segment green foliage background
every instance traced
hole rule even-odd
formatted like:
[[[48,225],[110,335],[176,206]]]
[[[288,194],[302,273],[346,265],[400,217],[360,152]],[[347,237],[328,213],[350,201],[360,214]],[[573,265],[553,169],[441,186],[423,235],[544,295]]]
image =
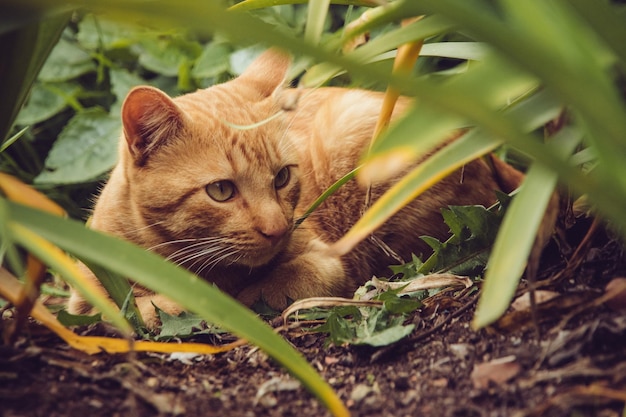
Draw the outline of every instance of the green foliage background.
[[[471,160],[501,147],[526,161],[529,173],[502,222],[489,262],[475,324],[480,328],[498,318],[508,305],[524,268],[548,201],[557,183],[569,188],[574,197],[586,196],[594,211],[624,237],[626,233],[626,106],[624,95],[626,68],[626,8],[620,0],[399,0],[371,9],[370,16],[355,28],[346,28],[342,21],[359,17],[371,1],[337,1],[355,6],[328,6],[329,1],[311,0],[307,9],[304,1],[246,0],[227,12],[227,3],[186,0],[172,1],[73,0],[61,7],[53,0],[7,0],[0,7],[0,70],[3,95],[0,105],[0,135],[8,139],[0,156],[2,170],[14,174],[39,188],[64,205],[74,217],[84,218],[86,201],[115,160],[119,106],[127,90],[134,84],[152,84],[174,95],[227,79],[241,71],[257,50],[257,45],[278,45],[296,54],[296,67],[309,69],[299,83],[313,87],[325,82],[380,88],[389,85],[419,100],[403,120],[386,132],[364,158],[360,178],[385,176],[400,162],[410,162],[442,143],[450,129],[468,127],[464,137],[443,148],[380,199],[337,247],[345,248],[372,232],[378,225],[439,178]],[[130,274],[154,288],[180,295],[183,305],[186,297],[181,288],[168,288],[166,278],[148,274],[150,255],[143,266],[93,250],[97,242],[108,243],[114,252],[117,244],[87,231],[67,226],[71,233],[63,233],[63,220],[43,222],[33,213],[24,214],[2,198],[0,208],[3,253],[11,254],[15,244],[31,248],[17,225],[34,230],[59,246],[123,274]],[[289,366],[266,329],[251,331],[216,309],[207,309],[200,296],[187,305],[205,317],[249,338]],[[422,58],[410,75],[390,75],[390,63],[398,46],[426,39],[423,53],[437,58]],[[346,39],[367,31],[371,32],[371,42],[353,51],[341,52]],[[313,390],[320,380],[295,366],[292,370]],[[194,283],[187,290],[196,291],[230,305],[202,283]],[[563,114],[564,125],[554,131],[544,130],[545,124]],[[426,14],[419,22],[400,28],[400,20]],[[61,38],[40,73],[43,62],[59,33]],[[13,135],[27,125],[31,127],[22,138]],[[137,248],[127,248],[128,252],[143,257]],[[17,117],[28,94],[28,103]],[[189,278],[180,270],[180,280]]]

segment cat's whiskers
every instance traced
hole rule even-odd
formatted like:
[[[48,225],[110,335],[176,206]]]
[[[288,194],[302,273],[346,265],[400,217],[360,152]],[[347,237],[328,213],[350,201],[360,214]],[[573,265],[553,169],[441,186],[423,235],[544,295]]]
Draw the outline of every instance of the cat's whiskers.
[[[147,230],[153,227],[155,227],[161,224],[165,223],[165,221],[159,221],[150,224],[132,229],[126,230],[121,234],[121,237],[132,240],[131,237],[136,236],[139,232]]]
[[[206,256],[210,254],[220,253],[229,248],[218,244],[219,240],[215,242],[199,242],[182,248],[170,255],[167,259],[172,261],[182,266],[189,262]]]
[[[230,265],[237,263],[243,256],[238,249],[233,249],[230,251],[224,251],[221,256],[215,257],[214,256],[207,259],[203,262],[201,266],[197,269],[195,273],[199,275],[204,274],[207,269],[206,273],[210,272],[215,266],[227,259],[236,255],[238,256],[227,263]]]
[[[188,269],[199,275],[203,269],[205,269],[207,265],[217,265],[224,255],[228,255],[232,251],[227,248],[221,248],[217,251],[212,251],[212,253],[202,252],[196,254],[192,259],[196,260],[190,265],[186,267]],[[199,267],[195,266],[199,265]],[[191,259],[188,260],[191,261]]]

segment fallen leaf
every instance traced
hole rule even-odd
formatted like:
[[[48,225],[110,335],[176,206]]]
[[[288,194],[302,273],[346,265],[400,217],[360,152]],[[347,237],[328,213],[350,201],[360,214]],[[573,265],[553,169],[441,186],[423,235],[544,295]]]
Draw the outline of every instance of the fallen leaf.
[[[335,357],[327,356],[324,359],[324,363],[327,365],[331,365],[339,362],[340,359]]]
[[[463,276],[459,276],[452,274],[442,273],[440,274],[433,274],[416,278],[412,280],[395,282],[382,281],[375,277],[372,278],[372,283],[378,290],[396,290],[400,289],[399,294],[403,294],[428,289],[433,289],[445,287],[454,287],[467,288],[473,285],[472,281],[469,277]]]
[[[521,367],[516,361],[516,356],[507,356],[501,358],[495,359],[489,362],[475,365],[470,377],[475,388],[480,389],[484,389],[488,388],[490,382],[500,385],[508,381],[520,373]]]
[[[530,292],[527,292],[514,300],[511,306],[515,311],[522,311],[530,309]],[[535,293],[535,300],[537,305],[548,301],[560,295],[559,293],[551,291],[543,290],[536,290]]]
[[[605,304],[610,308],[615,311],[622,312],[626,312],[626,278],[622,277],[618,277],[613,279],[606,285],[604,299],[605,297]]]
[[[301,385],[299,381],[290,378],[280,377],[274,377],[266,381],[258,388],[254,403],[257,404],[268,394],[273,392],[286,391],[294,391],[298,389]]]

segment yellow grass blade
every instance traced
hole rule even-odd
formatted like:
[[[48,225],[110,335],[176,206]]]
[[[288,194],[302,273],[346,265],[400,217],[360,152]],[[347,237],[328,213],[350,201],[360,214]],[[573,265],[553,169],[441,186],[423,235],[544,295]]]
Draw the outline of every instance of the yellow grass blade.
[[[399,47],[394,61],[393,74],[409,75],[418,57],[423,44],[423,39],[417,41],[408,43]],[[383,103],[370,145],[370,149],[383,130],[388,126],[396,103],[400,95],[398,90],[390,86],[387,89],[384,96]],[[420,17],[415,19],[408,19],[402,22],[402,26],[406,26],[411,23],[420,19]]]
[[[243,339],[221,346],[215,346],[197,343],[170,343],[143,341],[134,341],[130,339],[124,339],[104,337],[84,336],[79,336],[63,326],[49,310],[38,300],[34,305],[31,316],[56,334],[72,347],[90,354],[94,354],[102,352],[113,353],[125,353],[131,351],[146,351],[163,353],[182,352],[191,352],[201,354],[213,354],[225,352],[246,343]],[[19,294],[23,289],[23,285],[4,268],[0,268],[0,296],[13,303],[19,298]]]
[[[0,189],[8,199],[16,202],[61,216],[65,216],[66,214],[63,208],[58,205],[43,194],[10,175],[0,172]]]
[[[340,255],[346,254],[387,220],[414,199],[433,185],[465,164],[491,151],[500,145],[500,141],[472,132],[462,137],[439,151],[415,168],[394,185],[367,210],[362,217],[341,239],[331,246],[330,250]]]
[[[27,257],[27,266],[25,276],[26,284],[23,289],[23,291],[14,304],[17,310],[17,319],[12,329],[12,334],[7,334],[10,339],[19,333],[22,325],[28,316],[36,299],[39,297],[41,281],[45,276],[45,265],[35,257],[29,254]],[[61,216],[65,216],[65,210],[44,195],[25,184],[13,176],[0,172],[0,189],[9,199]]]
[[[119,311],[104,293],[101,289],[83,275],[74,260],[70,258],[60,249],[22,225],[11,221],[7,226],[13,240],[41,260],[61,274],[65,280],[80,291],[86,299],[107,317],[114,325],[127,334],[131,334],[132,330],[127,321],[121,316]]]

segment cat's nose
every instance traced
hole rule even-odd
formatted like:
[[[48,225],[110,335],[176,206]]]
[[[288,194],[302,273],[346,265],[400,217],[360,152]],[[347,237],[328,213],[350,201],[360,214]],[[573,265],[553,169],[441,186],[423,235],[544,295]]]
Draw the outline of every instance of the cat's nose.
[[[273,246],[279,243],[289,231],[289,227],[286,225],[282,226],[266,227],[268,228],[258,229],[258,232],[266,239],[270,241]]]

